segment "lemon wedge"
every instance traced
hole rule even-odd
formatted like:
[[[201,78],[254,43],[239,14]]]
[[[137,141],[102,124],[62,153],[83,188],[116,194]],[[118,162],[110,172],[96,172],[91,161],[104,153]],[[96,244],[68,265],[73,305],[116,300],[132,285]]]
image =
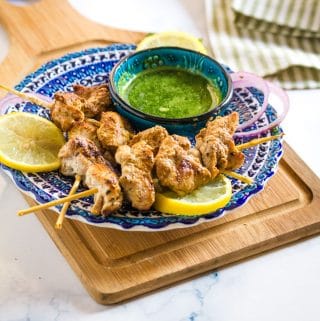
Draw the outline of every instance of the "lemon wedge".
[[[60,164],[58,157],[58,152],[65,142],[62,132],[50,121],[34,114],[22,112],[16,112],[0,116],[0,162],[12,168],[23,171],[30,172],[50,171],[59,168]]]
[[[206,55],[207,51],[202,42],[197,38],[189,34],[184,32],[172,31],[165,31],[167,32],[162,32],[146,36],[137,46],[137,50],[141,50],[148,49],[156,47],[168,46],[172,46],[184,48],[189,49],[200,52]]]
[[[227,205],[231,198],[232,194],[232,190],[231,181],[223,175],[220,175],[208,184],[201,187],[189,194],[181,197],[171,191],[160,193],[156,193],[156,197],[154,207],[158,211],[169,214],[182,215],[201,215],[213,212]]]

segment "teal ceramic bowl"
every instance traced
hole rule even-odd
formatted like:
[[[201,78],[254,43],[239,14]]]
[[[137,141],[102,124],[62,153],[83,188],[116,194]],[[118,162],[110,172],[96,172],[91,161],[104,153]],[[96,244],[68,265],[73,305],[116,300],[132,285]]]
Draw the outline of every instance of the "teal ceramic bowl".
[[[111,96],[117,111],[126,118],[138,129],[145,129],[156,125],[160,125],[164,127],[171,133],[189,136],[193,134],[205,126],[208,119],[219,114],[219,111],[228,104],[232,96],[233,91],[231,78],[222,65],[210,57],[194,51],[176,47],[159,47],[136,52],[123,58],[115,65],[110,74],[109,83]],[[213,108],[201,114],[190,117],[180,118],[167,118],[155,116],[145,113],[130,105],[127,99],[121,94],[123,86],[126,86],[141,73],[147,70],[163,70],[163,68],[176,68],[204,77],[208,82],[212,86],[220,92],[221,99],[219,104]]]

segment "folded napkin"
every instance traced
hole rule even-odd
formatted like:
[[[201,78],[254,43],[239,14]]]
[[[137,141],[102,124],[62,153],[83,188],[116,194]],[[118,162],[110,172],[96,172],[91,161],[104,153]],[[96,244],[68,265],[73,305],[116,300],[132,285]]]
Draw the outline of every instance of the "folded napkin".
[[[318,0],[284,0],[280,1],[266,0],[206,0],[206,10],[209,29],[209,37],[214,55],[216,59],[228,65],[235,70],[242,70],[252,72],[277,82],[286,89],[320,88],[320,40],[319,36],[320,12],[320,5]]]
[[[320,0],[250,0],[232,0],[231,6],[235,13],[235,22],[238,27],[243,27],[248,29],[255,30],[262,32],[268,32],[278,34],[300,37],[305,37],[320,38]]]

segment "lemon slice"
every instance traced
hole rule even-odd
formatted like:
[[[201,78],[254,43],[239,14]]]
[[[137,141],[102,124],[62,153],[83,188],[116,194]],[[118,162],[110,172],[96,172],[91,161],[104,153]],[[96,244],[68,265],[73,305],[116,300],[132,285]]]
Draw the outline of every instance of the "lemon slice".
[[[59,168],[60,162],[57,155],[60,149],[65,142],[62,132],[54,124],[48,120],[39,116],[30,113],[20,112],[15,112],[0,117],[0,162],[12,168],[23,171],[30,172],[50,171]]]
[[[185,48],[200,52],[206,55],[207,50],[199,39],[187,33],[183,32],[171,31],[162,32],[150,35],[145,37],[138,45],[136,50],[150,49],[150,48],[166,46],[172,46]]]
[[[231,181],[226,177],[220,174],[215,180],[206,185],[199,188],[190,194],[180,197],[175,193],[171,191],[160,193],[156,193],[156,199],[154,205],[155,209],[164,213],[180,215],[201,215],[213,212],[225,206],[230,201],[232,194],[232,190]]]

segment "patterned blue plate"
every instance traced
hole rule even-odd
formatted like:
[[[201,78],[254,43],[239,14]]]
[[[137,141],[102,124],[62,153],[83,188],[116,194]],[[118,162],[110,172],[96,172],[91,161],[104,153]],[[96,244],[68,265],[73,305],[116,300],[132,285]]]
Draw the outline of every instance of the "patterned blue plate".
[[[74,219],[97,226],[129,230],[150,231],[158,231],[191,226],[215,219],[232,210],[242,205],[253,195],[261,191],[269,178],[273,176],[283,152],[281,142],[277,140],[245,150],[246,162],[238,172],[254,179],[254,184],[248,185],[232,179],[233,195],[231,200],[227,206],[215,212],[200,217],[192,216],[181,216],[167,215],[154,210],[143,212],[131,208],[127,203],[120,210],[107,217],[92,215],[89,211],[93,201],[92,196],[73,202],[67,214],[69,218]],[[21,83],[16,86],[17,90],[25,92],[34,92],[51,98],[57,90],[70,91],[73,83],[79,83],[86,86],[94,85],[106,82],[110,71],[120,58],[134,50],[134,45],[128,44],[116,44],[103,48],[95,48],[69,54],[46,64],[33,73],[27,76]],[[25,173],[3,166],[3,170],[9,175],[19,189],[40,203],[44,203],[67,195],[73,183],[73,179],[62,175],[57,171],[46,173]],[[220,113],[226,114],[234,110],[239,111],[241,121],[251,117],[256,111],[263,98],[262,94],[255,88],[235,90],[231,103]],[[21,111],[34,113],[49,119],[49,112],[38,106],[20,101],[12,103],[8,97],[1,113],[9,113],[15,111]],[[273,121],[276,117],[276,112],[273,107],[269,106],[264,114],[250,129],[255,129],[263,126]],[[278,133],[282,130],[278,127],[267,135]],[[52,209],[57,212],[61,209],[61,205]],[[247,141],[243,139],[235,143],[241,143]],[[86,189],[82,187],[79,191]]]

